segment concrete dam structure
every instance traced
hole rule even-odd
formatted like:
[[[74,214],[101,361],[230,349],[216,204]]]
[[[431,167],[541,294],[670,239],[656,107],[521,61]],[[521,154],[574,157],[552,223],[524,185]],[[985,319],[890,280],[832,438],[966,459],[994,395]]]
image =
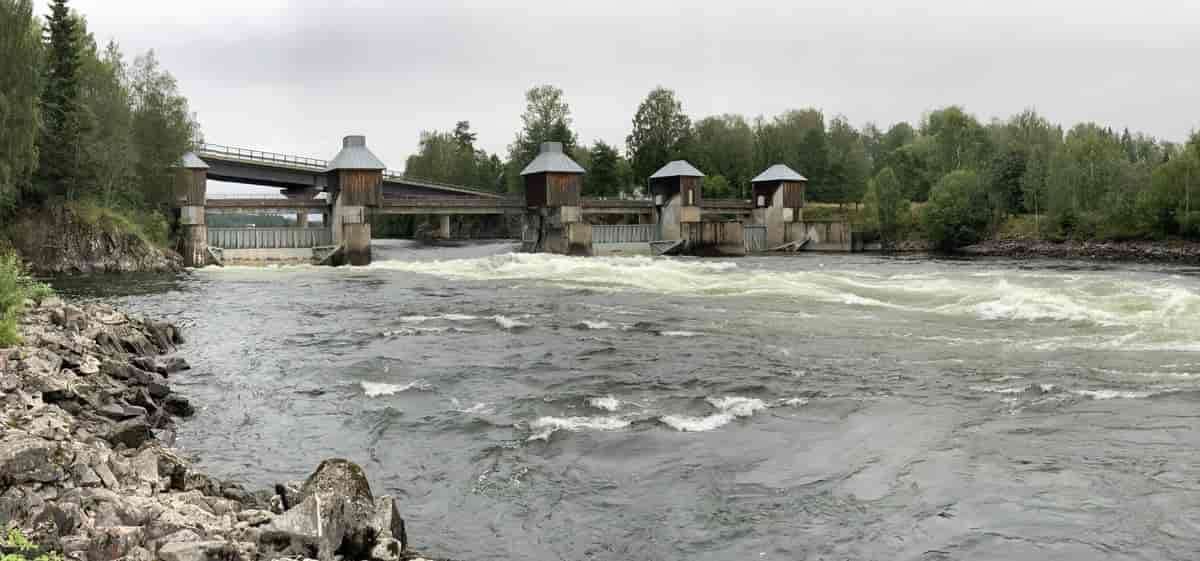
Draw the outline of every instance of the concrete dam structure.
[[[577,255],[666,254],[733,255],[771,251],[856,251],[862,246],[848,222],[804,220],[806,178],[782,164],[772,166],[752,180],[750,200],[704,199],[701,186],[705,174],[684,160],[669,162],[649,178],[646,199],[589,199],[581,196],[585,170],[564,153],[561,143],[544,142],[538,155],[522,172],[523,193],[511,196],[393,173],[369,150],[364,136],[346,136],[338,153],[330,161],[205,143],[184,156],[177,171],[174,195],[181,253],[188,267],[231,262],[298,261],[332,265],[363,265],[371,263],[371,216],[392,214],[436,217],[435,237],[450,238],[453,216],[482,216],[521,223],[522,250]],[[208,228],[207,214],[294,214],[295,228]],[[268,198],[207,198],[208,179],[280,188],[280,196]],[[309,223],[310,214],[322,217],[319,225]],[[616,219],[624,224],[592,224]]]

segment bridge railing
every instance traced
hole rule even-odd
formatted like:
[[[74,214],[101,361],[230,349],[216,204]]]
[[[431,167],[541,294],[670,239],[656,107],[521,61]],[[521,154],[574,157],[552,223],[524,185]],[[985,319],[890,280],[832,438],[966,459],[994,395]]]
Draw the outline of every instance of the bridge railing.
[[[592,225],[591,230],[593,243],[634,243],[655,241],[658,233],[658,224],[638,224],[636,225]]]
[[[232,157],[247,160],[280,163],[297,165],[307,167],[325,169],[328,165],[328,161],[314,158],[236,147],[216,144],[202,143],[196,147],[198,152]]]
[[[208,228],[208,245],[228,250],[234,249],[308,248],[332,244],[332,231],[327,228]]]

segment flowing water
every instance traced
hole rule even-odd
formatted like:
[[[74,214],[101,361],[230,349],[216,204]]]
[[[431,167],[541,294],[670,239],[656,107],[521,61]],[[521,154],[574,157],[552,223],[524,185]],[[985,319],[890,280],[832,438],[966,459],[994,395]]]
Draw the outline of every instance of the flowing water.
[[[1200,271],[1169,268],[811,255],[723,260],[569,257],[513,254],[509,244],[437,246],[377,242],[377,263],[367,268],[210,269],[169,279],[137,279],[66,287],[185,325],[190,342],[182,351],[195,368],[171,379],[202,411],[181,427],[177,444],[213,473],[259,486],[304,477],[323,457],[344,456],[368,468],[375,491],[400,496],[413,545],[427,552],[469,560],[985,559],[1196,559],[1200,541]]]

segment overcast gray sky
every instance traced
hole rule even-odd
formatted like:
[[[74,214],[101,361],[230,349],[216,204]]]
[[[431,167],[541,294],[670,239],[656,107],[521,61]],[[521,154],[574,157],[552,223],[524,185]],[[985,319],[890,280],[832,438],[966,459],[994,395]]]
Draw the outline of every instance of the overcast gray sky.
[[[857,127],[871,120],[883,127],[900,120],[916,121],[930,108],[959,103],[984,121],[1034,106],[1055,122],[1095,121],[1180,142],[1200,121],[1200,2],[1180,0],[974,0],[773,2],[752,0],[626,1],[622,0],[422,1],[342,0],[73,0],[100,42],[115,37],[129,55],[154,48],[192,103],[208,141],[327,158],[333,157],[344,134],[365,133],[373,150],[391,167],[399,170],[424,129],[451,129],[457,120],[470,120],[484,149],[502,153],[520,125],[524,90],[548,82],[564,89],[581,142],[601,139],[623,147],[634,110],[650,89],[660,84],[675,90],[692,118],[727,112],[770,116],[788,109],[814,106],[831,116],[844,113]]]

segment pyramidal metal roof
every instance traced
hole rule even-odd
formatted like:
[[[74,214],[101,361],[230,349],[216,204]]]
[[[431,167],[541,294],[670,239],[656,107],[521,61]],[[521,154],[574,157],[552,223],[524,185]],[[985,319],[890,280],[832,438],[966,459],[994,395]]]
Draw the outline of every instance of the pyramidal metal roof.
[[[342,149],[329,163],[325,171],[342,170],[385,170],[386,166],[366,146],[365,136],[358,135],[344,136]]]
[[[789,167],[783,164],[777,164],[770,167],[751,180],[751,183],[787,181],[808,181],[805,177]]]
[[[210,167],[193,152],[187,152],[182,157],[179,166],[186,169],[207,169]]]
[[[545,142],[541,144],[538,156],[520,172],[522,176],[543,173],[574,173],[581,174],[585,173],[585,169],[578,164],[563,152],[563,145],[559,142]]]
[[[675,160],[667,164],[650,176],[650,179],[654,179],[685,176],[688,177],[705,177],[705,175],[685,160]]]

